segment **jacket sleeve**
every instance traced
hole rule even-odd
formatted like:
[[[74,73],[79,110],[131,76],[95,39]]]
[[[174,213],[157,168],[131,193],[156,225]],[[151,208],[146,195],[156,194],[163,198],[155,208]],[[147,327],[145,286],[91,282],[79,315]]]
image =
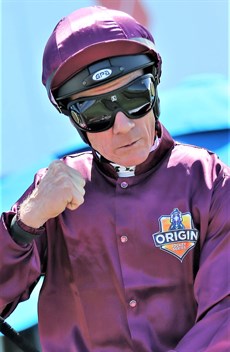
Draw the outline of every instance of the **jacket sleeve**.
[[[0,226],[0,244],[1,242],[0,251],[0,313],[5,319],[14,310],[18,303],[29,298],[31,292],[42,274],[44,270],[46,251],[46,235],[39,236],[30,243],[28,244],[19,244],[12,239],[10,232],[10,225],[13,218],[17,211],[19,205],[31,192],[34,188],[40,177],[36,176],[34,182],[31,186],[11,209],[11,211],[3,213],[1,217]]]
[[[225,352],[230,351],[230,250],[230,183],[229,170],[227,167],[224,172],[221,171],[214,184],[207,231],[205,238],[201,245],[199,269],[196,276],[194,286],[194,292],[198,307],[196,323],[193,327],[182,339],[176,347],[174,351],[179,352]]]

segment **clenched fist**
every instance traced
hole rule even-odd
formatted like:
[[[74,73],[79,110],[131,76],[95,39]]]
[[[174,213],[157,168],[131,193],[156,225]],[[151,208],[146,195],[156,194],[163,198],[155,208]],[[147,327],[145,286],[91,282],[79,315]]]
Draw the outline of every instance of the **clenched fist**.
[[[28,198],[20,205],[20,218],[25,224],[34,228],[38,228],[44,224],[49,219],[57,216],[67,208],[73,210],[78,208],[84,201],[85,189],[84,191],[85,181],[79,172],[63,163],[62,161],[54,161],[49,166],[47,172],[39,184]]]

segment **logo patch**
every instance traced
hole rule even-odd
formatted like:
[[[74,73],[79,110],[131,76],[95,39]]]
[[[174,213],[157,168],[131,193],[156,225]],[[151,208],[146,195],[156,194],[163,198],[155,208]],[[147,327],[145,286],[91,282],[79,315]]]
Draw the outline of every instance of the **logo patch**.
[[[92,77],[93,80],[96,81],[102,80],[107,78],[112,74],[112,70],[108,68],[100,70],[95,73],[94,74]]]
[[[183,213],[177,208],[175,208],[170,215],[164,215],[159,218],[159,227],[160,231],[152,235],[155,246],[166,252],[170,253],[182,262],[185,257],[189,251],[195,247],[197,241],[199,236],[199,232],[194,227],[191,215],[189,212]]]
[[[111,97],[111,101],[113,102],[117,101],[117,97],[118,96],[114,95],[112,96]]]

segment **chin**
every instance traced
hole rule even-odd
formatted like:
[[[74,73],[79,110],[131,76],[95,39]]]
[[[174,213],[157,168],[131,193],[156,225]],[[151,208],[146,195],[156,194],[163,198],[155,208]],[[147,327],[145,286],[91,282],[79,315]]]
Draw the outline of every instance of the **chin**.
[[[119,164],[126,167],[135,166],[142,164],[148,157],[149,154],[145,154],[145,155],[138,156],[134,158],[129,158],[122,161],[122,160],[117,164]]]

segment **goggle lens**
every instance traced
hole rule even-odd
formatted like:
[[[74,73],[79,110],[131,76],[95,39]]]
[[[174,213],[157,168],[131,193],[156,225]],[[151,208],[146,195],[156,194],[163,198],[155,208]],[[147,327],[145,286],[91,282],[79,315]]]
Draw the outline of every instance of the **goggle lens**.
[[[151,73],[137,78],[126,85],[122,87],[104,94],[79,98],[67,104],[67,108],[70,112],[73,119],[80,129],[87,132],[100,132],[111,128],[114,123],[115,117],[118,111],[122,111],[129,119],[137,119],[143,117],[146,113],[150,111],[154,103],[155,97],[155,89],[153,77]]]

